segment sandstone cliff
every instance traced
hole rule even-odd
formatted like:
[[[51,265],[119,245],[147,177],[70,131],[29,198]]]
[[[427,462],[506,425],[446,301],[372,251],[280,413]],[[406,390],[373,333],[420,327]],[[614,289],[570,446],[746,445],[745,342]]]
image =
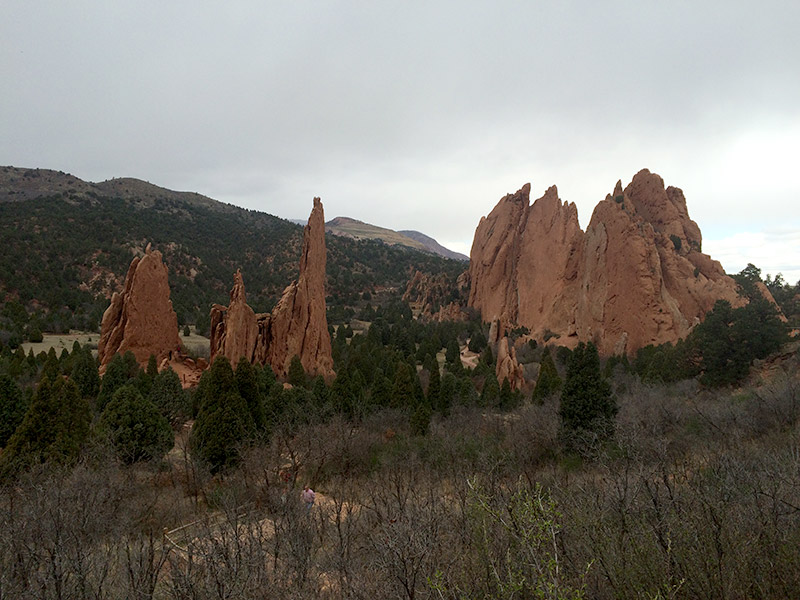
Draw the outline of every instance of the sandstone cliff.
[[[580,229],[575,205],[560,201],[555,186],[548,189],[544,195],[529,206],[529,185],[501,199],[493,211],[478,224],[471,253],[469,305],[479,310],[484,321],[498,321],[504,330],[516,325],[527,326],[535,339],[555,338],[556,343],[573,346],[579,341],[594,341],[602,354],[633,352],[644,345],[673,342],[685,336],[719,298],[741,305],[734,280],[726,276],[720,264],[701,252],[702,238],[697,224],[689,218],[682,190],[666,187],[659,176],[642,169],[624,190],[619,181],[613,193],[597,205],[585,233]]]
[[[215,305],[211,311],[211,359],[224,354],[234,365],[241,357],[260,364],[270,364],[277,376],[286,378],[292,357],[298,355],[307,373],[313,376],[321,375],[330,381],[334,376],[331,343],[327,325],[325,301],[326,254],[324,212],[320,199],[315,197],[313,209],[304,231],[303,246],[298,279],[286,288],[271,314],[256,314],[246,303],[244,285],[241,273],[237,271],[229,307]]]
[[[144,256],[133,259],[127,273],[123,292],[113,292],[110,305],[102,316],[101,335],[98,346],[101,373],[116,353],[131,351],[140,365],[146,365],[151,354],[155,356],[159,364],[178,356],[180,352],[177,318],[171,304],[167,269],[159,251],[153,251],[148,243]]]

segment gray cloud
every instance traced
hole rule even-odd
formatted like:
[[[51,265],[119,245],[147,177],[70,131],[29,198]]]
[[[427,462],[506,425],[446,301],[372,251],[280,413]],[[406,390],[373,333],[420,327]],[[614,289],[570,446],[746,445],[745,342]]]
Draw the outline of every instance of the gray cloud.
[[[10,2],[5,4],[0,25],[0,69],[9,85],[0,98],[0,163],[61,169],[91,181],[129,174],[171,188],[197,191],[224,200],[287,217],[305,217],[313,195],[323,196],[328,216],[347,215],[394,228],[419,229],[446,242],[468,246],[477,221],[503,195],[532,180],[534,195],[557,183],[563,199],[576,202],[584,227],[597,200],[645,166],[686,191],[690,212],[710,238],[787,224],[800,231],[796,201],[800,187],[786,165],[800,138],[800,56],[795,29],[800,19],[800,6],[793,2],[656,3],[650,2],[433,2],[199,3]]]

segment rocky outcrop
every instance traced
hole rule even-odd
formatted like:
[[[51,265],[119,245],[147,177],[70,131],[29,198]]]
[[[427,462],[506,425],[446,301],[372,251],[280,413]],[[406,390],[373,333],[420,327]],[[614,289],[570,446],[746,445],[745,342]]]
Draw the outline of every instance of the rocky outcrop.
[[[226,307],[216,304],[211,308],[211,335],[210,344],[212,357],[220,355],[227,357],[234,367],[242,357],[252,363],[258,330],[256,316],[253,310],[246,302],[246,295],[241,271],[237,270],[234,276],[234,285],[230,293],[230,305]]]
[[[307,373],[313,376],[320,375],[331,381],[334,376],[331,343],[327,325],[325,299],[326,257],[324,212],[320,198],[315,198],[310,218],[305,228],[299,277],[286,288],[271,314],[255,314],[247,304],[241,273],[237,271],[231,295],[231,304],[227,307],[216,305],[211,310],[212,331],[211,359],[222,354],[234,362],[243,357],[258,364],[270,364],[277,376],[286,378],[292,357],[298,355]]]
[[[158,364],[178,356],[180,352],[177,318],[171,304],[167,268],[159,251],[153,251],[148,243],[144,256],[133,259],[127,273],[123,292],[113,292],[110,305],[102,316],[101,335],[98,345],[98,353],[101,373],[116,353],[132,352],[140,365],[146,365],[151,355],[155,356]]]
[[[673,342],[687,335],[692,326],[701,320],[719,298],[741,305],[734,280],[726,276],[720,264],[701,252],[702,238],[697,224],[689,218],[682,190],[666,187],[659,176],[642,169],[624,190],[618,181],[613,193],[597,205],[585,233],[580,229],[575,205],[560,201],[555,186],[548,189],[544,195],[529,206],[529,185],[501,199],[493,211],[478,224],[471,253],[469,305],[479,310],[484,321],[498,321],[504,331],[518,325],[528,327],[535,339],[549,338],[559,344],[574,345],[579,341],[594,341],[602,354],[630,353],[646,345]]]
[[[519,363],[516,358],[514,347],[509,342],[509,338],[505,336],[499,340],[497,347],[496,366],[496,377],[501,386],[504,379],[508,379],[510,386],[512,390],[520,389],[524,382],[524,372],[523,368]]]
[[[469,286],[467,272],[460,274],[455,283],[444,273],[433,275],[423,273],[417,270],[408,282],[402,300],[407,302],[416,315],[424,320],[443,321],[460,321],[467,320],[467,314],[464,309],[463,303],[468,294]]]

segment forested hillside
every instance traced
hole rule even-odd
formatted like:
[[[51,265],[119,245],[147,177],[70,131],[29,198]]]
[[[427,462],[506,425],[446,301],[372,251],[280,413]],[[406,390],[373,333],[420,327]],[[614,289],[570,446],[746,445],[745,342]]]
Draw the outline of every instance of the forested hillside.
[[[169,191],[140,181],[127,179],[90,185],[66,174],[6,167],[0,170],[0,234],[4,243],[0,259],[0,334],[4,342],[18,342],[40,331],[62,331],[72,328],[96,330],[111,293],[121,288],[131,257],[151,243],[162,252],[170,273],[172,300],[180,325],[196,324],[202,332],[207,326],[210,304],[227,302],[234,270],[242,268],[248,292],[248,301],[257,312],[269,311],[286,285],[297,276],[303,227],[270,215],[226,205],[195,194]],[[363,294],[386,288],[403,288],[412,270],[455,273],[463,269],[463,264],[405,248],[327,236],[329,305],[334,311]]]

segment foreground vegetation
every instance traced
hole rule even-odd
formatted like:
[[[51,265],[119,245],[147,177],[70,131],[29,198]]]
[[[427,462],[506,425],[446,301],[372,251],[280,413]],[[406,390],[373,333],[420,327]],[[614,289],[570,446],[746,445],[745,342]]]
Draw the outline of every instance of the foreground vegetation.
[[[551,396],[542,405],[526,404],[508,413],[456,405],[448,418],[434,417],[427,436],[414,435],[402,410],[382,409],[355,425],[339,416],[327,420],[309,411],[303,428],[290,420],[276,424],[269,441],[244,446],[238,467],[215,476],[191,454],[185,436],[165,460],[127,466],[100,443],[91,447],[77,464],[68,467],[38,466],[3,488],[0,533],[0,598],[52,598],[293,598],[574,597],[611,598],[796,598],[800,589],[800,488],[798,455],[800,400],[795,372],[778,371],[766,383],[736,392],[699,390],[695,381],[667,387],[646,385],[630,374],[615,378],[619,410],[614,441],[601,443],[585,456],[563,453],[559,440],[558,398]],[[298,499],[303,482],[318,490],[318,502],[309,513]]]
[[[0,348],[0,472],[0,598],[695,598],[787,598],[800,594],[800,406],[797,344],[784,346],[780,359],[749,374],[746,387],[709,387],[700,376],[669,384],[646,377],[648,363],[613,358],[601,364],[591,343],[574,352],[524,345],[518,356],[527,366],[538,365],[538,386],[521,394],[496,381],[483,323],[425,323],[412,319],[407,305],[361,308],[373,325],[358,335],[347,325],[335,329],[333,343],[337,379],[329,387],[320,379],[309,380],[297,360],[286,390],[268,369],[216,360],[195,391],[186,394],[172,370],[140,369],[130,355],[115,357],[101,382],[89,350],[76,344],[71,352],[35,355]],[[317,502],[309,512],[298,497],[305,483],[317,491]],[[481,356],[475,368],[464,368],[458,354],[468,346]]]

